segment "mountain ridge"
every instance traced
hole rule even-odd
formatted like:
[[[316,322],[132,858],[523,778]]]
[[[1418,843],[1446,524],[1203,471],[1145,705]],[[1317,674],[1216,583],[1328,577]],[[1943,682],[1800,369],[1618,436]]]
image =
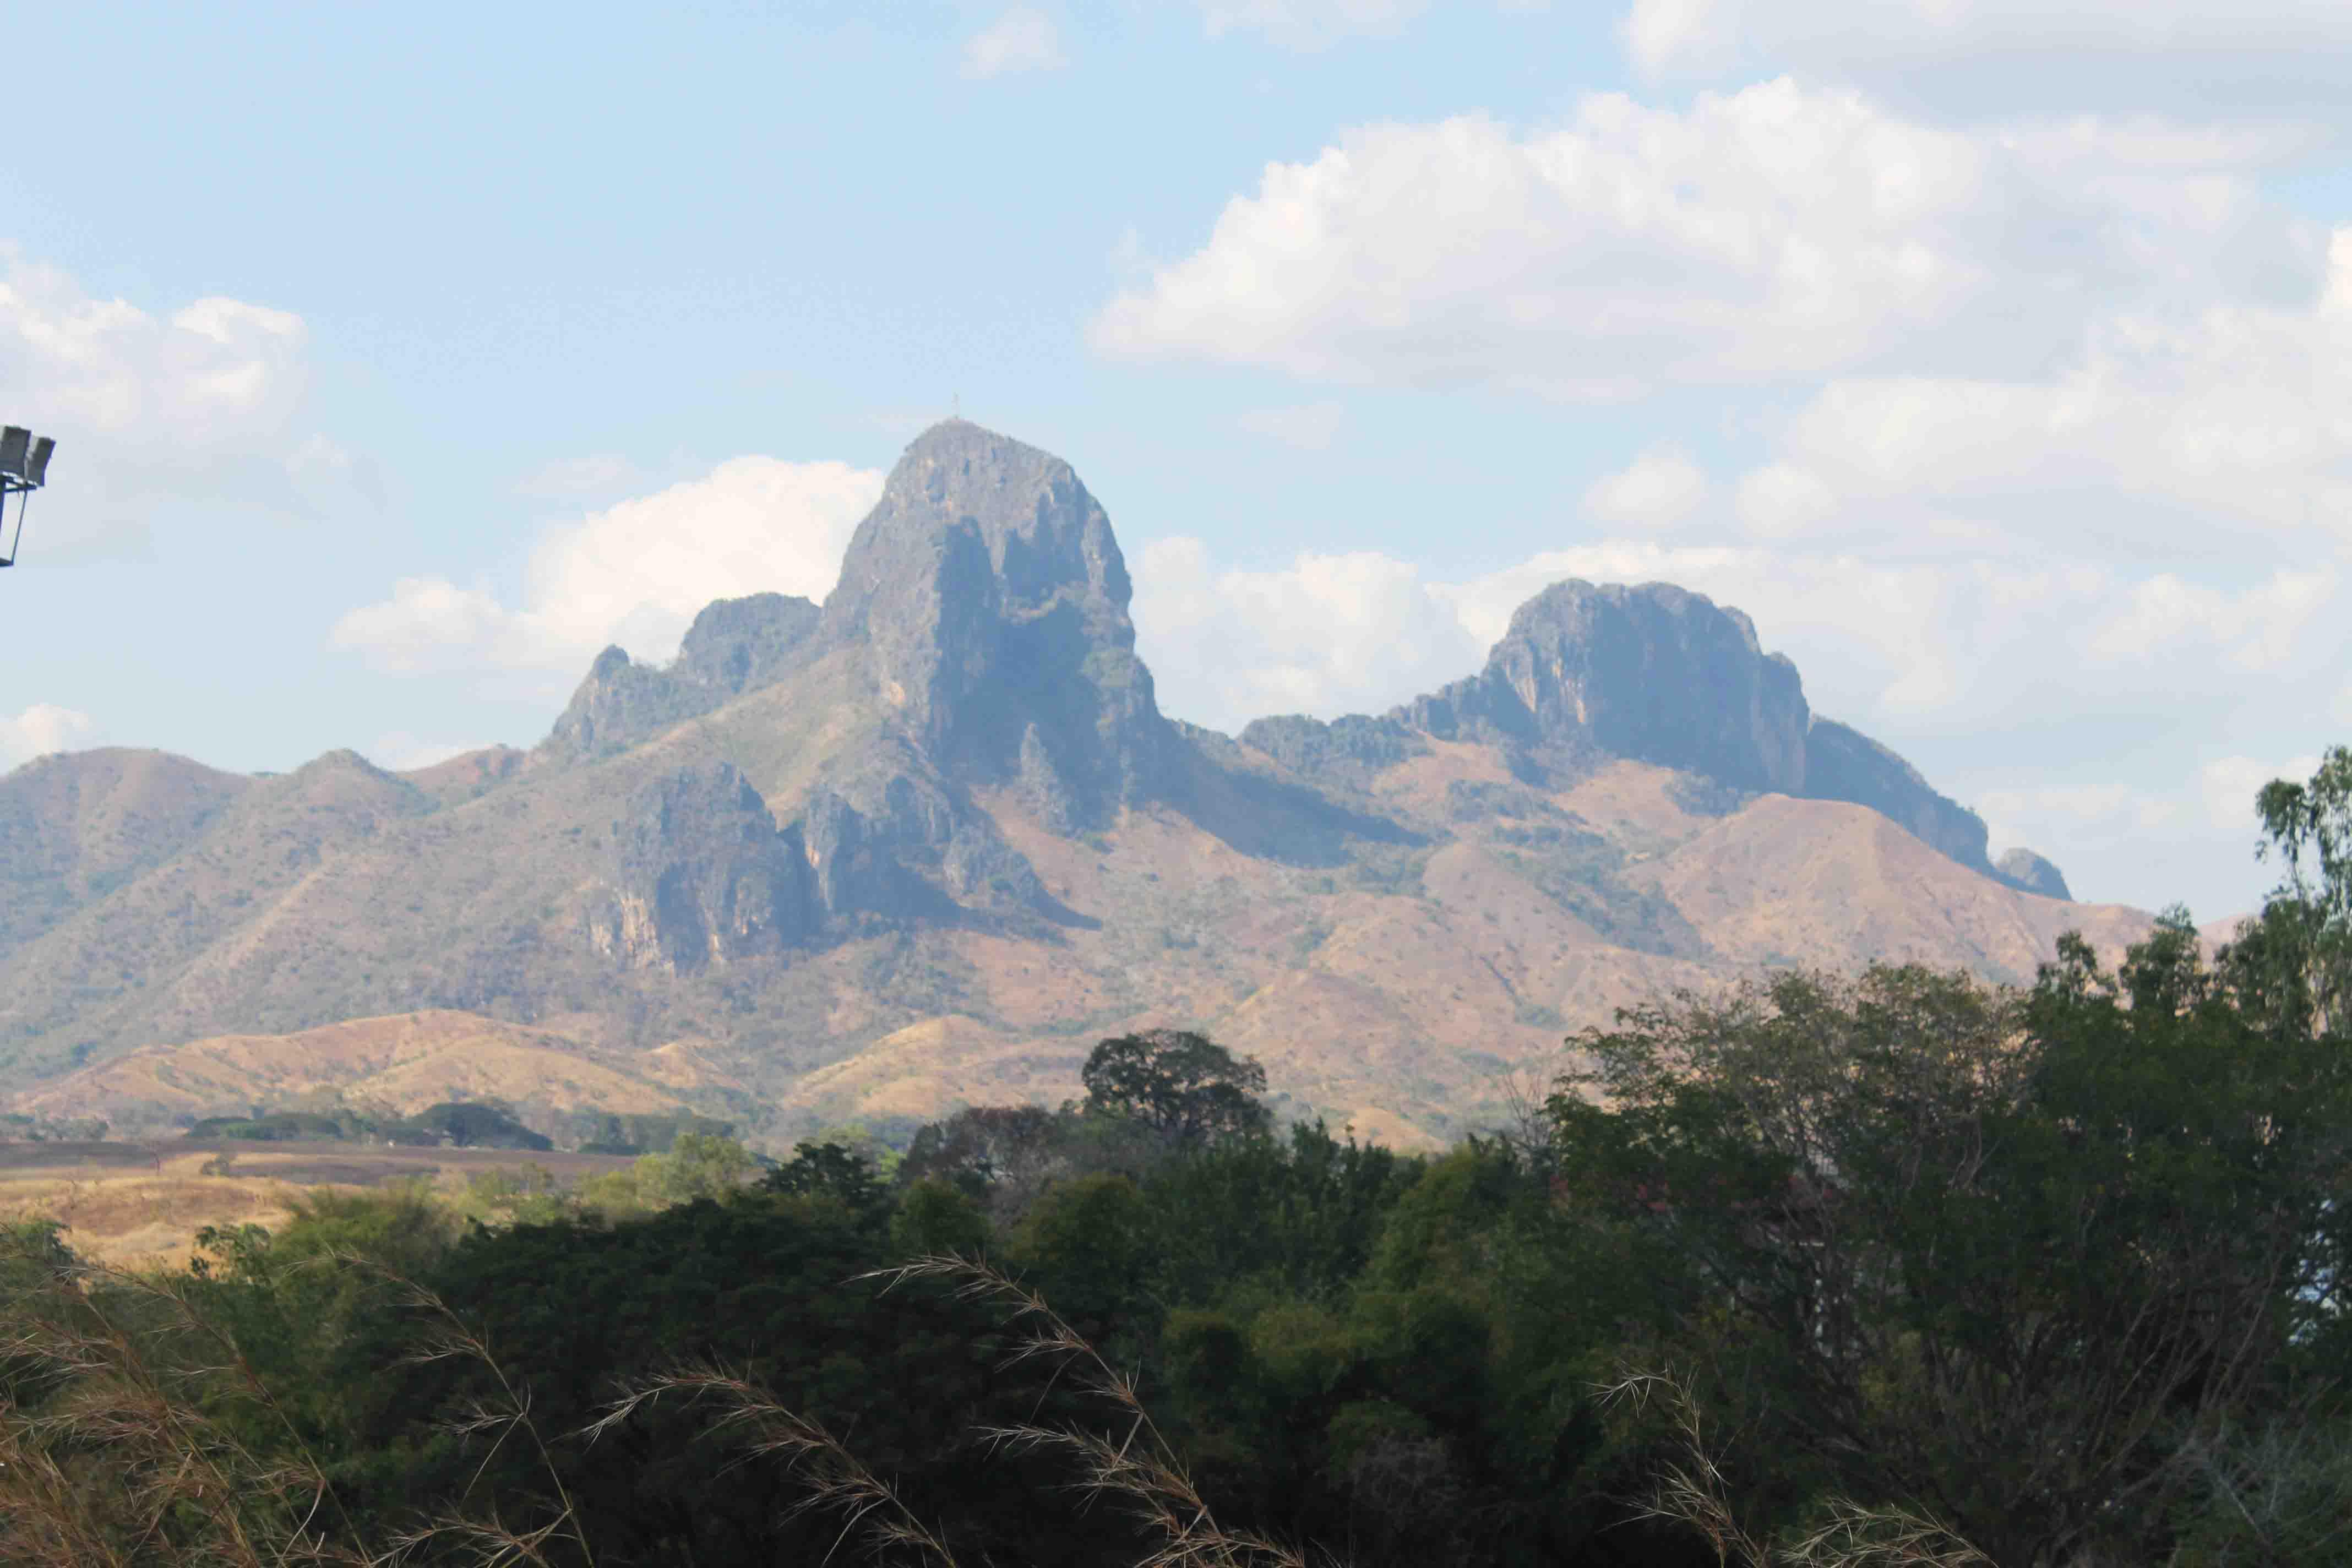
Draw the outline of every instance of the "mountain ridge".
[[[824,605],[769,593],[714,601],[665,667],[602,653],[545,738],[395,776],[347,752],[251,782],[114,752],[47,760],[0,779],[0,847],[71,837],[121,777],[185,781],[140,853],[12,855],[4,870],[47,912],[0,932],[0,1084],[26,1091],[144,1048],[437,1008],[554,1030],[592,1051],[630,1053],[688,1040],[787,1118],[820,1115],[880,1061],[952,1057],[969,1068],[916,1073],[877,1104],[1071,1077],[1087,1031],[1179,1020],[1257,1041],[1299,1068],[1298,1103],[1435,1134],[1479,1103],[1481,1063],[1545,1050],[1633,983],[1693,984],[1805,952],[1843,962],[1909,954],[2021,978],[2070,919],[2112,942],[2146,925],[2142,914],[2062,904],[2063,878],[2036,856],[1992,865],[1980,823],[1885,747],[1810,710],[1794,665],[1763,650],[1745,615],[1670,584],[1555,584],[1523,605],[1481,670],[1378,717],[1259,719],[1233,738],[1162,716],[1128,614],[1132,584],[1106,511],[1062,459],[958,420],[924,432],[893,469]],[[1728,894],[1692,858],[1753,864],[1793,935],[1777,948],[1752,934],[1757,898]],[[1841,870],[1803,876],[1754,841],[1763,834]]]

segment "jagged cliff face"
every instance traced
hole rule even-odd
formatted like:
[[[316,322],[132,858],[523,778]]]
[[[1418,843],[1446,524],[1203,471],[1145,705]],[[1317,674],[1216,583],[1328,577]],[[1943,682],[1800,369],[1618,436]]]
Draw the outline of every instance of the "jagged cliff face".
[[[971,790],[1010,785],[1039,820],[1061,835],[1100,827],[1141,800],[1193,801],[1202,787],[1200,744],[1159,715],[1150,674],[1135,654],[1128,570],[1106,512],[1062,459],[960,420],[929,429],[908,448],[848,548],[839,585],[824,606],[770,593],[716,602],[699,616],[667,669],[636,665],[618,647],[601,655],[541,751],[569,762],[611,756],[835,655],[856,660],[887,720],[887,736],[825,760],[805,798],[780,804],[821,863],[813,899],[825,919],[864,912],[907,919],[937,908],[937,895],[1003,910],[1052,910],[1033,869],[971,804]],[[1622,758],[1674,768],[1742,795],[1774,793],[1867,805],[1962,866],[2032,892],[2064,887],[2053,869],[1998,870],[1988,858],[1985,826],[1877,742],[1811,712],[1794,665],[1763,649],[1748,616],[1668,584],[1622,585],[1563,581],[1522,605],[1481,672],[1379,718],[1261,720],[1244,731],[1243,743],[1328,786],[1352,789],[1434,739],[1488,742],[1538,774]]]
[[[880,692],[923,751],[947,771],[986,782],[1018,780],[1047,813],[1073,827],[1106,822],[1122,804],[1148,794],[1170,740],[1147,669],[1134,653],[1129,576],[1106,513],[1064,461],[965,422],[953,420],[925,432],[893,469],[879,504],[856,530],[823,619],[825,641],[864,648]]]
[[[2005,851],[1994,867],[1999,876],[2021,890],[2061,900],[2071,901],[2072,894],[2063,875],[2055,865],[2031,850],[2021,847]]]
[[[1603,585],[1571,580],[1550,586],[1521,606],[1480,675],[1410,706],[1402,715],[1415,726],[1443,736],[1469,726],[1517,741],[1580,753],[1625,757],[1692,771],[1745,790],[1804,793],[1808,712],[1796,669],[1783,656],[1763,654],[1748,617],[1669,584]]]
[[[821,916],[816,869],[799,825],[780,831],[763,799],[730,763],[719,762],[684,768],[653,782],[632,801],[614,845],[609,893],[588,916],[589,941],[596,952],[631,965],[688,973],[803,944],[816,934]]]
[[[815,604],[805,599],[769,592],[713,602],[699,614],[683,640],[678,659],[667,668],[637,664],[617,645],[603,650],[541,747],[542,753],[568,763],[614,755],[748,691],[781,680],[805,663],[821,615]]]

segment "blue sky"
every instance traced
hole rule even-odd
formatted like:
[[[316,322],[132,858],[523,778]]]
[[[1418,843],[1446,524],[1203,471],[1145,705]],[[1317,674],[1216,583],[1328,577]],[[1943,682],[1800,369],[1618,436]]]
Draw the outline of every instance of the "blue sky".
[[[822,596],[844,538],[906,438],[950,408],[1067,457],[1109,509],[1137,574],[1139,636],[1171,713],[1230,729],[1258,711],[1374,710],[1473,668],[1513,605],[1554,577],[1668,578],[1743,607],[1802,670],[1815,707],[1878,735],[2093,897],[2224,914],[2254,901],[2251,788],[2352,733],[2352,191],[2344,155],[2352,8],[2298,0],[1893,0],[1865,11],[1793,0],[1619,0],[1587,5],[1379,0],[744,5],[665,8],[58,7],[12,20],[14,154],[0,167],[0,398],[62,446],[1,596],[0,767],[59,746],[154,744],[231,769],[283,769],[338,745],[402,766],[494,740],[530,744],[605,641],[658,659],[709,596],[774,587]]]

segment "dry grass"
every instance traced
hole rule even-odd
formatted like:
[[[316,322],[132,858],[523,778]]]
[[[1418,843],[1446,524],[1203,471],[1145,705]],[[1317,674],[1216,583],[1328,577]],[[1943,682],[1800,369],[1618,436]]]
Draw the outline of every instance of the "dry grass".
[[[184,1269],[194,1253],[194,1237],[205,1227],[254,1224],[275,1229],[288,1221],[301,1193],[318,1189],[364,1190],[403,1181],[421,1181],[453,1195],[463,1191],[471,1173],[535,1163],[574,1178],[629,1166],[625,1157],[505,1151],[296,1143],[187,1144],[173,1141],[152,1144],[2,1145],[10,1158],[0,1163],[0,1221],[52,1220],[68,1227],[68,1241],[77,1254],[94,1264],[122,1270]]]
[[[1078,1488],[1088,1496],[1121,1505],[1158,1539],[1136,1568],[1308,1568],[1305,1551],[1244,1531],[1228,1530],[1217,1521],[1174,1448],[1150,1417],[1138,1393],[1134,1375],[1113,1366],[1037,1294],[983,1261],[948,1255],[928,1257],[862,1277],[892,1286],[917,1279],[942,1280],[963,1298],[996,1306],[1022,1335],[1010,1360],[1046,1359],[1102,1404],[1113,1425],[1101,1430],[1027,1423],[989,1429],[985,1435],[1005,1449],[1061,1452],[1078,1466]]]
[[[270,1392],[236,1344],[189,1300],[189,1277],[104,1268],[19,1237],[15,1280],[1,1310],[0,1350],[28,1381],[54,1380],[63,1391],[33,1415],[11,1406],[0,1411],[0,1561],[37,1568],[126,1568],[138,1562],[166,1561],[190,1568],[292,1568],[296,1563],[367,1568],[367,1558],[329,1542],[323,1526],[335,1509],[331,1487]],[[241,1404],[268,1412],[291,1438],[291,1459],[257,1455],[229,1425],[205,1413],[206,1402]]]
[[[193,1255],[195,1235],[205,1226],[255,1224],[275,1228],[289,1218],[297,1187],[265,1174],[206,1174],[205,1167],[217,1157],[208,1152],[192,1152],[141,1162],[131,1155],[111,1163],[85,1163],[8,1172],[0,1178],[0,1217],[12,1221],[53,1220],[68,1227],[75,1252],[92,1262],[120,1269],[183,1268]]]
[[[1991,1560],[1944,1526],[1918,1513],[1896,1506],[1864,1507],[1842,1499],[1830,1500],[1820,1523],[1807,1531],[1769,1541],[1748,1530],[1729,1499],[1729,1488],[1711,1449],[1697,1405],[1687,1384],[1671,1374],[1632,1371],[1601,1391],[1604,1402],[1641,1410],[1654,1405],[1666,1416],[1682,1458],[1662,1468],[1650,1495],[1639,1506],[1643,1517],[1683,1524],[1706,1541],[1720,1563],[1738,1568],[1996,1568]]]
[[[687,1365],[628,1387],[583,1435],[591,1441],[653,1403],[674,1396],[717,1408],[711,1432],[738,1443],[753,1457],[777,1458],[799,1470],[810,1490],[798,1511],[834,1510],[844,1517],[842,1541],[861,1531],[875,1548],[898,1548],[941,1568],[956,1568],[957,1558],[890,1484],[876,1475],[822,1425],[787,1408],[749,1375],[711,1362]]]

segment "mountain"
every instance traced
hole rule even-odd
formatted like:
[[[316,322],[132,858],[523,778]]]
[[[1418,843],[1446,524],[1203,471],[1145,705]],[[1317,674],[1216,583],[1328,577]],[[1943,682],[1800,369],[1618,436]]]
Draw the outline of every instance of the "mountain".
[[[1796,668],[1762,649],[1746,616],[1671,585],[1553,584],[1522,606],[1480,672],[1380,716],[1265,718],[1232,738],[1163,717],[1134,644],[1129,572],[1107,514],[1066,462],[955,420],[916,440],[854,536],[825,604],[758,592],[707,607],[667,667],[606,649],[544,740],[395,774],[339,752],[283,777],[240,779],[155,753],[104,751],[41,759],[0,781],[0,1083],[23,1107],[97,1106],[156,1120],[246,1107],[261,1086],[383,1092],[401,1017],[431,1018],[432,1063],[398,1082],[488,1089],[550,1110],[667,1095],[782,1135],[830,1119],[929,1117],[961,1102],[1066,1096],[1095,1038],[1138,1026],[1193,1025],[1263,1058],[1286,1107],[1403,1141],[1451,1136],[1493,1113],[1505,1070],[1555,1059],[1564,1033],[1670,987],[1711,984],[1761,964],[1916,959],[2023,979],[2070,927],[2111,948],[2147,929],[2137,911],[2069,904],[2057,868],[2022,850],[1989,861],[1983,824],[1876,742],[1810,711]]]

